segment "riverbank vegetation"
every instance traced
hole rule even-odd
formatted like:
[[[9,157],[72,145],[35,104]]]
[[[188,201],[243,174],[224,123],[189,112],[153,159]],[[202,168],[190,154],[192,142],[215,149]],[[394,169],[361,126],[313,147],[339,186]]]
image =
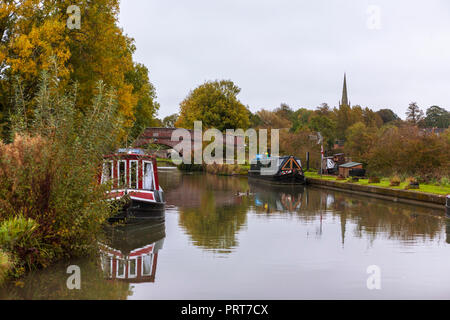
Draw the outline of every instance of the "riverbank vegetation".
[[[82,113],[77,107],[77,86],[72,87],[69,92],[60,87],[56,71],[50,76],[43,72],[36,97],[32,100],[36,106],[32,116],[28,115],[23,107],[31,102],[17,96],[16,107],[11,117],[11,144],[0,144],[0,244],[1,250],[8,255],[11,276],[18,277],[26,270],[38,267],[45,267],[58,260],[86,254],[95,248],[101,232],[102,225],[114,211],[104,199],[105,192],[109,186],[98,184],[98,176],[101,166],[103,154],[112,149],[117,142],[118,129],[122,124],[123,120],[117,112],[117,103],[114,93],[106,89],[103,83],[99,83],[91,106]]]
[[[0,259],[0,281],[6,277],[18,278],[27,270],[48,266],[56,261],[92,253],[101,235],[102,224],[114,211],[103,199],[109,185],[99,185],[98,180],[103,154],[134,140],[145,127],[153,125],[158,107],[155,89],[149,80],[149,69],[133,60],[134,40],[126,35],[118,25],[119,0],[79,1],[75,4],[80,8],[81,29],[67,28],[67,9],[74,1],[27,0],[23,1],[6,1],[0,8]]]

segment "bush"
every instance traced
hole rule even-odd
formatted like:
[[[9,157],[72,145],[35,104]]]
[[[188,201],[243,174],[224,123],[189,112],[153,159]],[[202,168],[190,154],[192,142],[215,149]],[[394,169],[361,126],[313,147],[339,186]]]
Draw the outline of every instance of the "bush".
[[[450,179],[447,177],[442,177],[440,181],[440,185],[445,186],[450,186]]]
[[[410,177],[406,179],[407,185],[406,184],[405,189],[418,189],[419,187],[419,181],[414,177]]]
[[[222,175],[233,175],[238,174],[240,173],[240,169],[239,165],[233,164],[234,165],[226,164],[222,164],[212,163],[214,164],[206,165],[206,172],[213,174]]]
[[[13,266],[13,264],[8,254],[0,250],[0,286],[2,286],[3,282],[6,280],[7,276],[12,268]]]
[[[368,180],[368,183],[380,183],[380,178],[377,176],[370,176]]]
[[[390,180],[390,186],[399,186],[401,182],[401,180],[399,176],[398,175],[394,175]]]
[[[117,134],[121,119],[116,116],[116,105],[113,93],[105,93],[101,82],[98,86],[98,91],[91,108],[81,113],[76,104],[76,85],[72,93],[65,93],[58,87],[59,83],[56,76],[50,78],[45,72],[42,77],[39,92],[32,102],[19,99],[16,103],[17,107],[11,118],[11,132],[12,142],[8,144],[0,143],[0,213],[2,248],[18,258],[14,268],[44,267],[58,259],[83,255],[96,247],[102,230],[102,225],[113,213],[104,197],[109,186],[98,184],[98,176],[102,162],[103,154],[110,152],[117,142]],[[24,106],[35,104],[35,111],[31,119]]]

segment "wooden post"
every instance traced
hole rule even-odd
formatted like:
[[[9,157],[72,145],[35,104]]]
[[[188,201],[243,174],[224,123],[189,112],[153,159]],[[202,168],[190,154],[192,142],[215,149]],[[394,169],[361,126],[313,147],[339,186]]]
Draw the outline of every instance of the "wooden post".
[[[306,171],[309,171],[309,152],[306,152]]]

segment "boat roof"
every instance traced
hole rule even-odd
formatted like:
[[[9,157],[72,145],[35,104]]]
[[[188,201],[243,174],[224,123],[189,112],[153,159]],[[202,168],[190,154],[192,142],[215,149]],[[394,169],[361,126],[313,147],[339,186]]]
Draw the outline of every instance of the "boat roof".
[[[358,165],[362,165],[362,163],[354,162],[350,162],[340,165],[340,167],[349,168],[349,167],[353,167]]]
[[[117,152],[117,153],[121,153],[132,154],[146,155],[145,151],[143,149],[133,148],[119,148]]]
[[[104,156],[104,158],[118,157],[122,158],[126,158],[129,156],[134,157],[132,158],[139,157],[150,158],[154,158],[154,155],[148,154],[143,149],[135,148],[121,148],[115,153],[109,154]]]
[[[280,156],[268,157],[264,157],[258,158],[258,157],[251,160],[251,162],[254,162],[258,160],[275,160],[279,159],[284,160],[288,158],[292,157],[296,160],[300,160],[300,159],[294,156],[288,155],[284,155],[286,156]]]

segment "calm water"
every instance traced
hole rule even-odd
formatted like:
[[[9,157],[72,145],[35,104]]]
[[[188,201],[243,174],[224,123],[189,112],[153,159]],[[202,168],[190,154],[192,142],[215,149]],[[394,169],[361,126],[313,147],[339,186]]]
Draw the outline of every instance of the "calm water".
[[[444,210],[436,211],[431,209],[362,197],[345,193],[309,187],[284,188],[250,184],[246,178],[226,177],[196,174],[185,174],[172,170],[161,170],[160,175],[161,184],[166,194],[167,207],[165,223],[149,223],[110,229],[101,251],[101,257],[74,261],[29,274],[23,281],[23,287],[13,286],[0,291],[0,299],[58,299],[62,298],[105,299],[342,299],[348,298],[391,299],[401,298],[450,299],[450,224],[444,217]],[[66,268],[70,264],[80,265],[82,290],[68,290]],[[381,271],[381,290],[368,290],[366,282],[368,278],[367,266],[377,265]]]

